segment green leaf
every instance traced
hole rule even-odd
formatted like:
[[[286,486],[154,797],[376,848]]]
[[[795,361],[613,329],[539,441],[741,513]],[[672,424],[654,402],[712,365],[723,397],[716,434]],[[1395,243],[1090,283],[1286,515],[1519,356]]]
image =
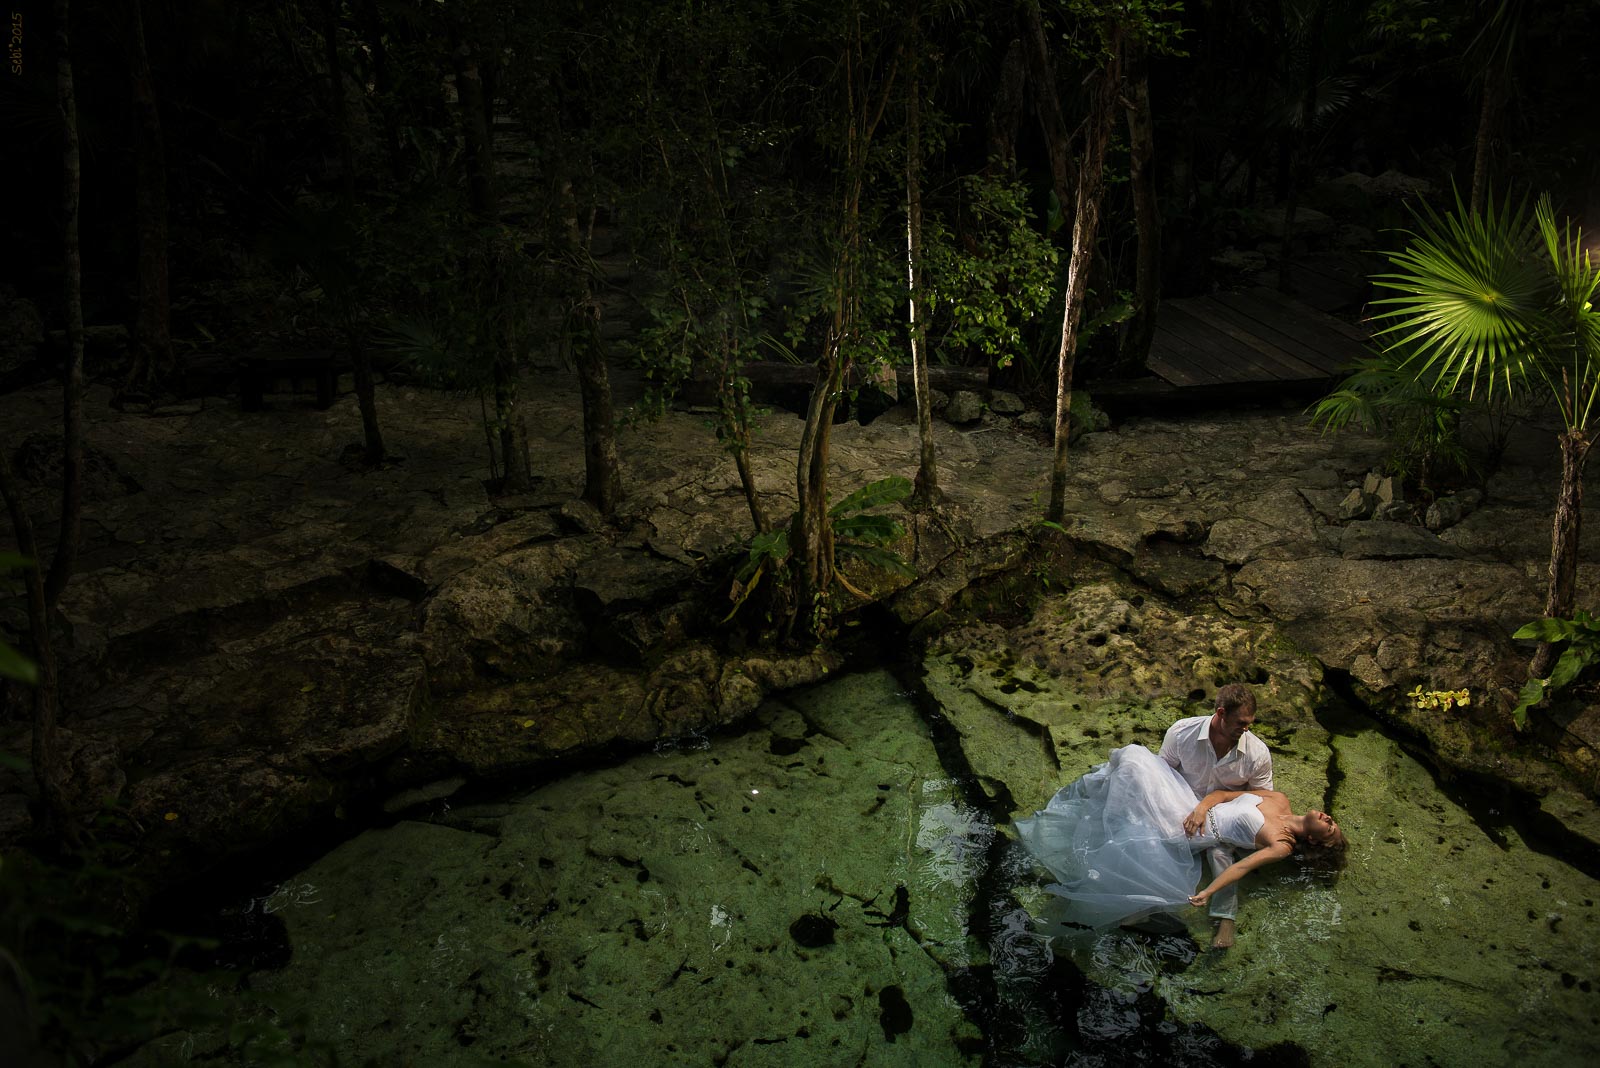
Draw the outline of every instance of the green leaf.
[[[910,496],[914,488],[912,481],[901,476],[890,476],[884,479],[871,483],[856,490],[830,508],[829,515],[835,517],[901,501]]]
[[[833,528],[836,539],[852,539],[878,545],[887,545],[904,535],[904,527],[889,516],[870,514],[859,514],[837,518],[834,522]]]
[[[1514,639],[1556,642],[1571,640],[1577,633],[1577,628],[1572,621],[1556,618],[1544,618],[1528,623],[1512,634]]]
[[[1515,725],[1519,730],[1525,728],[1527,710],[1544,699],[1546,688],[1545,680],[1536,678],[1528,680],[1519,694],[1518,703],[1512,710],[1512,715]]]
[[[34,566],[34,559],[15,552],[0,551],[0,571],[22,570]]]
[[[1567,648],[1559,658],[1548,679],[1548,689],[1559,690],[1567,686],[1592,664],[1598,651],[1593,646],[1575,643]]]
[[[839,543],[836,547],[837,554],[844,556],[851,556],[861,560],[868,564],[907,578],[915,578],[917,573],[908,563],[895,553],[876,546],[858,543]]]
[[[33,661],[4,642],[0,642],[0,676],[17,680],[30,684],[37,684],[37,666]]]

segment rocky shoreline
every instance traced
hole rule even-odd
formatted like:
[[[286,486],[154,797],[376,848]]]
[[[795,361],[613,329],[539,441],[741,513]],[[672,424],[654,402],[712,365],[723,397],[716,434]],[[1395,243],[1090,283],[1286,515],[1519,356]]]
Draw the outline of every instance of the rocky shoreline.
[[[621,440],[627,501],[612,525],[581,504],[581,433],[576,387],[544,377],[526,384],[539,485],[522,499],[489,496],[475,400],[393,385],[380,388],[379,413],[400,462],[367,472],[340,461],[360,427],[352,396],[324,412],[289,397],[256,414],[214,397],[152,416],[116,412],[96,390],[87,404],[93,461],[80,569],[60,602],[67,628],[64,740],[80,805],[119,804],[171,868],[193,868],[371,805],[397,805],[462,778],[543,779],[569,760],[737,722],[769,692],[814,682],[842,666],[837,651],[775,652],[746,648],[717,629],[718,565],[750,529],[733,466],[692,411],[625,428]],[[1120,693],[1180,698],[1243,677],[1262,687],[1269,717],[1278,694],[1316,692],[1331,679],[1428,752],[1442,772],[1502,781],[1584,842],[1600,844],[1594,801],[1600,721],[1591,707],[1562,707],[1517,737],[1506,714],[1527,654],[1508,634],[1538,613],[1555,473],[1555,446],[1533,429],[1516,436],[1481,505],[1451,525],[1352,517],[1382,447],[1365,435],[1318,436],[1296,409],[1124,420],[1075,444],[1065,535],[1037,526],[1050,451],[1030,418],[995,404],[964,427],[941,423],[937,435],[948,501],[936,515],[909,516],[902,550],[920,577],[873,588],[899,627],[953,654],[962,642],[985,649],[983,611],[1119,589],[1075,610],[1076,628],[1039,630],[1005,655],[1060,679],[1091,654]],[[834,494],[915,468],[915,423],[899,408],[869,425],[834,428]],[[756,478],[776,516],[792,510],[797,419],[779,411],[765,418],[754,456]],[[10,442],[52,425],[57,396],[42,387],[0,399],[0,424]],[[25,782],[0,771],[0,841],[27,837]],[[1404,694],[1415,687],[1471,691],[1468,710],[1417,710]],[[1595,600],[1600,516],[1586,522],[1579,604]],[[1167,634],[1158,661],[1131,655],[1131,632]],[[26,752],[25,722],[5,723],[0,751]],[[34,515],[46,514],[48,464],[39,465]]]

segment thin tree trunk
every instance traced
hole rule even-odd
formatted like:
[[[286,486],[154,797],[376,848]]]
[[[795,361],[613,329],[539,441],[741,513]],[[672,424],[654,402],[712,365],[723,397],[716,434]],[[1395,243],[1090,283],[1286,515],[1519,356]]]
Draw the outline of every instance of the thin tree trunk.
[[[1485,72],[1483,91],[1474,144],[1474,161],[1470,194],[1470,211],[1475,215],[1482,214],[1489,184],[1494,131],[1502,103],[1503,73],[1493,61]]]
[[[1021,38],[1015,38],[1009,45],[1001,65],[999,79],[993,95],[988,124],[986,168],[989,172],[1009,177],[1015,173],[1017,140],[1022,108],[1022,97],[1027,68],[1024,43]]]
[[[1054,192],[1062,213],[1072,199],[1073,169],[1070,158],[1071,137],[1063,115],[1055,83],[1054,71],[1050,62],[1048,43],[1038,0],[1027,0],[1022,7],[1027,26],[1025,55],[1037,114],[1050,167]]]
[[[1544,615],[1551,618],[1571,619],[1574,609],[1582,512],[1582,474],[1592,442],[1585,431],[1568,429],[1559,439],[1562,463],[1561,481],[1553,521],[1550,565]],[[1555,652],[1550,643],[1540,643],[1529,666],[1532,677],[1546,677],[1555,663]]]
[[[349,323],[346,328],[347,347],[352,362],[354,385],[363,426],[364,462],[370,467],[377,467],[385,461],[387,455],[376,411],[374,374],[370,351],[367,347],[359,324]]]
[[[135,201],[137,253],[138,299],[132,337],[132,359],[123,391],[150,396],[171,378],[177,366],[170,338],[167,221],[168,208],[167,173],[159,109],[148,57],[141,0],[130,2],[130,75],[137,122]]]
[[[356,7],[366,45],[371,57],[374,94],[377,99],[377,108],[384,131],[385,150],[393,177],[398,181],[405,179],[406,167],[399,127],[395,117],[397,103],[394,98],[393,80],[384,38],[384,25],[376,0],[357,0]]]
[[[1089,115],[1075,201],[1074,225],[1066,288],[1058,366],[1054,454],[1050,483],[1050,499],[1046,518],[1055,523],[1064,522],[1074,373],[1077,337],[1097,235],[1103,190],[1105,158],[1118,103],[1121,79],[1123,38],[1120,30],[1113,30],[1105,63],[1093,76]]]
[[[909,338],[919,434],[919,463],[913,498],[919,506],[928,507],[936,502],[939,494],[936,450],[934,441],[926,341],[922,257],[920,80],[918,76],[917,59],[913,58],[909,76],[907,112],[906,191],[907,201],[907,254]]]
[[[770,521],[761,502],[749,459],[750,437],[748,426],[742,422],[737,429],[738,440],[733,450],[733,456],[756,533],[766,533],[770,528]]]
[[[328,70],[329,84],[327,105],[340,155],[342,205],[346,214],[354,211],[356,198],[355,161],[348,110],[348,96],[345,90],[342,54],[338,41],[340,0],[324,0],[324,27],[325,59]],[[375,386],[370,351],[361,335],[362,325],[358,322],[352,295],[347,293],[341,299],[344,303],[342,324],[346,339],[346,348],[352,362],[354,385],[363,426],[363,461],[370,467],[380,466],[387,456],[378,421],[375,400]]]
[[[804,632],[818,637],[825,628],[826,597],[833,577],[833,543],[831,519],[827,513],[826,476],[832,420],[844,377],[840,351],[839,330],[843,317],[836,313],[834,330],[830,334],[808,406],[797,463],[797,493],[799,506],[796,519],[798,537],[791,536],[792,548],[798,550],[797,609],[809,614],[802,624]]]
[[[1129,134],[1130,178],[1137,236],[1133,315],[1124,337],[1119,362],[1122,373],[1138,373],[1143,371],[1154,335],[1160,296],[1162,259],[1161,227],[1154,169],[1153,125],[1145,58],[1142,48],[1131,64],[1133,71],[1126,113]]]
[[[63,465],[59,538],[43,590],[46,608],[54,607],[73,571],[80,536],[81,484],[83,461],[82,408],[84,340],[79,229],[81,170],[69,25],[69,0],[55,0],[57,63],[57,96],[64,138],[62,159],[63,187],[62,197],[64,300],[67,351],[63,371]]]
[[[454,49],[458,105],[468,163],[469,198],[474,213],[485,228],[498,226],[498,207],[494,177],[492,133],[484,87],[477,59],[471,47],[462,39]],[[504,472],[501,487],[503,492],[524,492],[532,486],[525,425],[519,406],[515,360],[508,328],[492,339],[492,391]],[[489,270],[497,274],[495,290],[503,293],[497,256],[491,248]]]
[[[585,446],[585,485],[583,497],[607,518],[614,516],[622,495],[618,455],[615,438],[613,406],[604,349],[600,335],[600,309],[598,303],[590,297],[581,301],[572,313],[573,322],[568,328],[575,347],[573,354],[579,377]]]
[[[36,662],[37,678],[33,690],[33,711],[31,761],[46,825],[63,831],[72,839],[75,835],[69,816],[61,774],[57,731],[58,677],[50,625],[51,609],[48,603],[32,525],[21,500],[7,450],[0,448],[0,492],[12,520],[19,553],[35,562],[23,574],[33,658]]]
[[[573,181],[564,179],[560,185],[563,239],[566,245],[575,295],[567,326],[567,336],[579,378],[585,447],[585,488],[582,496],[608,518],[613,516],[622,496],[619,458],[615,437],[615,422],[606,356],[601,337],[601,307],[594,295],[592,275],[586,264],[592,261],[580,214]]]

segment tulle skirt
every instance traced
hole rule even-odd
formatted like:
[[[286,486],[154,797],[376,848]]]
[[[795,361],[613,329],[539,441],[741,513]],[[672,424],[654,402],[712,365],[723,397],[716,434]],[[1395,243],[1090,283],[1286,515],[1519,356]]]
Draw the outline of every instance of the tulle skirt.
[[[1015,824],[1020,839],[1036,859],[1060,881],[1046,888],[1067,900],[1065,921],[1093,927],[1136,922],[1158,912],[1177,912],[1188,907],[1203,870],[1199,852],[1218,843],[1210,837],[1186,837],[1181,823],[1198,803],[1190,787],[1174,769],[1144,746],[1132,745],[1112,751],[1109,759],[1057,793],[1044,810]]]

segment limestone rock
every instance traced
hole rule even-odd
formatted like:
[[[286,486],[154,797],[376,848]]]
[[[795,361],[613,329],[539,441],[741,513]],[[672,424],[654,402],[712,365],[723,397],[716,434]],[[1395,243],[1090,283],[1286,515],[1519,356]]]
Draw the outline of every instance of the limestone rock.
[[[1375,495],[1368,492],[1361,488],[1356,488],[1349,491],[1348,495],[1341,501],[1338,510],[1338,518],[1342,521],[1347,521],[1364,518],[1371,515],[1376,503]]]
[[[1460,493],[1439,498],[1430,504],[1424,522],[1429,530],[1437,532],[1459,523],[1476,508],[1481,499],[1481,495],[1477,490],[1469,489]]]
[[[1025,406],[1019,397],[1012,393],[1000,390],[994,390],[990,392],[989,407],[995,414],[1003,416],[1016,416],[1025,411]]]
[[[951,397],[942,414],[947,421],[954,425],[961,426],[977,422],[983,414],[983,401],[977,393],[966,390],[957,390]]]

